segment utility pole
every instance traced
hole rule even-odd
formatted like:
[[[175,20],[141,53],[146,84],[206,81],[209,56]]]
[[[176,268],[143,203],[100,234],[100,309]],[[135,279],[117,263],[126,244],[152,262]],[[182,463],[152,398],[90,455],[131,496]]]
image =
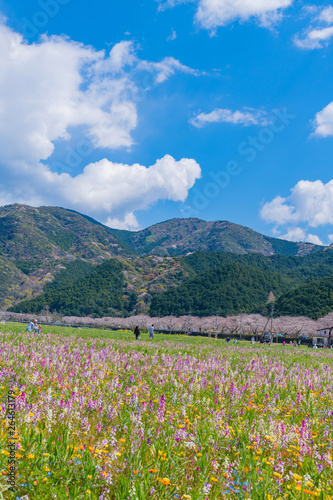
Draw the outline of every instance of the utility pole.
[[[190,312],[189,310],[188,319],[188,327],[187,325],[188,336],[190,333]]]
[[[218,332],[218,312],[216,312],[216,332]]]
[[[243,327],[242,320],[243,310],[241,310],[240,325],[240,341],[242,337],[242,333]]]
[[[173,313],[171,313],[170,329],[170,336],[172,332],[172,319]]]
[[[274,339],[273,338],[273,323],[274,307],[274,303],[272,303],[271,314],[271,327],[272,343]]]

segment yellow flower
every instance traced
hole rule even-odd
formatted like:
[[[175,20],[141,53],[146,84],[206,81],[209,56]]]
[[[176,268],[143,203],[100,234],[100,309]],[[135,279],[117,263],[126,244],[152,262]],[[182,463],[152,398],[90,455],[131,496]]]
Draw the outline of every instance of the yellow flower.
[[[272,474],[280,479],[282,478],[281,474],[280,474],[276,472],[275,472]]]
[[[32,459],[36,456],[34,454],[30,454],[26,457],[29,459]]]
[[[185,499],[187,499],[191,500],[191,496],[187,495],[183,495],[184,500]]]
[[[168,478],[164,478],[159,481],[164,485],[170,485],[170,480]]]
[[[197,456],[200,457],[203,455],[201,453],[197,453]]]
[[[88,479],[92,479],[92,475],[88,475],[87,477]]]
[[[45,482],[48,481],[48,478],[44,477],[46,478],[43,478],[44,483]]]
[[[86,492],[89,496],[91,493],[91,491],[90,490],[86,490]]]
[[[29,415],[31,417],[35,416],[33,415],[35,414],[30,412]]]
[[[210,480],[217,483],[218,481],[218,479],[212,476],[211,475]]]

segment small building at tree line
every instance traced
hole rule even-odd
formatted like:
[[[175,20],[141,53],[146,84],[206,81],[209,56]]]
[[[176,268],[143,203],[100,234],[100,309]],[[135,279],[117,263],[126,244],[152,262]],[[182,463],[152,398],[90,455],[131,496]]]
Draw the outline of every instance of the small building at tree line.
[[[333,327],[328,327],[317,330],[317,331],[316,335],[312,338],[313,345],[322,345],[326,347],[330,347],[333,343]]]

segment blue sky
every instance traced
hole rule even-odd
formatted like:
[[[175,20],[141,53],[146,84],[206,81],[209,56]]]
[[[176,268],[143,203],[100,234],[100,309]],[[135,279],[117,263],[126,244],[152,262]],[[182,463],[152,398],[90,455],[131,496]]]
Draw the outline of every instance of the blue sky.
[[[333,241],[333,192],[332,169],[333,123],[332,57],[333,45],[333,6],[328,2],[304,3],[291,0],[220,0],[168,1],[164,3],[153,0],[115,2],[96,0],[93,4],[85,0],[33,0],[29,2],[0,0],[1,24],[0,62],[3,76],[0,82],[0,204],[16,202],[59,205],[84,212],[111,226],[135,229],[175,217],[193,216],[208,220],[230,220],[269,235],[327,244]]]

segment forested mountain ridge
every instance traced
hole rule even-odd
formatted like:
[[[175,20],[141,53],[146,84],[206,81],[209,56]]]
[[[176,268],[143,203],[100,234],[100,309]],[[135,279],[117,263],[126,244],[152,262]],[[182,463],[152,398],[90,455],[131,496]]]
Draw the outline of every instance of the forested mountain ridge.
[[[270,292],[277,296],[289,290],[292,286],[291,280],[282,274],[264,271],[235,262],[216,267],[201,273],[176,288],[159,295],[154,296],[150,310],[151,316],[166,315],[182,316],[190,313],[196,316],[210,316],[217,313],[222,316],[236,314],[242,311],[251,312],[254,308],[258,309],[266,302]]]
[[[215,314],[217,310],[226,315],[244,311],[265,311],[268,294],[272,291],[277,299],[278,310],[282,314],[289,314],[288,298],[305,284],[333,276],[333,247],[323,247],[302,243],[295,243],[267,237],[241,226],[227,222],[207,222],[196,219],[173,219],[138,232],[113,230],[86,216],[73,211],[54,207],[33,208],[22,205],[0,206],[0,308],[35,313],[45,310],[71,315],[125,315],[145,313],[163,314],[188,314],[189,310],[198,315]],[[329,298],[322,294],[323,299],[315,311],[309,308],[309,314],[318,314],[317,310],[323,311],[330,307]]]
[[[301,286],[284,294],[279,297],[276,303],[276,313],[279,315],[285,315],[306,316],[313,319],[317,319],[326,315],[333,311],[333,275],[332,275]]]
[[[178,256],[197,251],[213,251],[220,250],[227,252],[239,254],[258,253],[265,255],[273,255],[277,254],[289,256],[299,256],[306,255],[322,247],[307,243],[296,243],[269,237],[243,226],[224,221],[215,221],[209,222],[193,218],[188,219],[174,219],[153,225],[143,230],[135,232],[111,229],[112,233],[141,255],[149,253],[160,255]]]
[[[79,259],[83,259],[92,264],[100,264],[113,257],[122,257],[133,255],[133,251],[103,226],[91,223],[79,214],[55,207],[43,207],[37,208],[16,204],[0,208],[0,306],[5,307],[22,299],[27,299],[43,291],[45,283],[52,281],[55,275],[69,262]]]

